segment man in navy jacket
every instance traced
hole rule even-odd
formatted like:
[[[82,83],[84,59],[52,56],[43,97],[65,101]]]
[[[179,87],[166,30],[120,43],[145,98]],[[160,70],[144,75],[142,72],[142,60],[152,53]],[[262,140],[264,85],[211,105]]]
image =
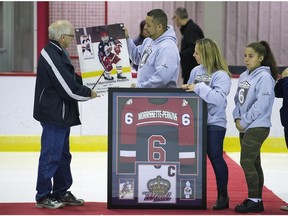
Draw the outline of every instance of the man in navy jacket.
[[[275,91],[275,96],[278,98],[283,98],[283,102],[282,106],[280,110],[280,115],[281,123],[284,128],[284,132],[285,140],[287,148],[288,150],[288,114],[287,116],[288,110],[288,68],[286,68],[282,73],[282,77],[276,84],[274,89]],[[281,206],[281,210],[286,211],[288,211],[288,203],[287,205]]]
[[[70,167],[71,157],[69,143],[70,131],[70,127],[81,124],[79,117],[78,101],[86,101],[97,96],[96,92],[83,85],[81,77],[76,74],[67,52],[66,48],[70,46],[71,42],[74,37],[74,28],[70,22],[66,20],[59,20],[49,25],[49,42],[41,52],[38,63],[35,89],[34,108],[33,117],[41,123],[43,129],[41,139],[41,150],[39,160],[38,169],[36,203],[36,208],[59,208],[65,205],[84,205],[84,200],[78,199],[68,190],[72,184],[72,176]]]
[[[275,96],[278,98],[283,98],[283,102],[282,106],[280,110],[280,115],[281,123],[284,128],[285,141],[288,149],[288,114],[287,116],[288,110],[288,68],[282,72],[282,79],[281,79],[276,83],[275,88]]]

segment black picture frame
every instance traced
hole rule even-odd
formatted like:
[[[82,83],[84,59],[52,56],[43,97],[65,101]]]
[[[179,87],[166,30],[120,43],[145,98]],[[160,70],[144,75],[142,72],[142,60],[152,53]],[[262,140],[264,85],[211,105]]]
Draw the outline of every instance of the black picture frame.
[[[157,208],[174,209],[206,209],[206,153],[207,105],[200,97],[193,92],[186,92],[181,89],[121,88],[109,88],[108,93],[108,179],[107,209],[126,209],[147,208],[153,209]]]

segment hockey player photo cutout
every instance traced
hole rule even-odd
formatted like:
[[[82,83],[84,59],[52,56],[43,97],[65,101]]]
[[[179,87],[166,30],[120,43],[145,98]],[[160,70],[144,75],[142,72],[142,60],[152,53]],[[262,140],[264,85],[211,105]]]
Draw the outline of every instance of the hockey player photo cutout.
[[[206,138],[204,134],[207,120],[206,103],[194,93],[188,93],[180,89],[110,88],[108,92],[108,200],[108,208],[162,208],[185,209],[206,209]]]
[[[98,95],[106,95],[109,87],[130,87],[132,82],[131,69],[129,58],[127,45],[123,28],[123,24],[113,24],[111,25],[77,28],[76,27],[75,32],[81,73],[83,80],[83,84],[91,88],[96,90]]]

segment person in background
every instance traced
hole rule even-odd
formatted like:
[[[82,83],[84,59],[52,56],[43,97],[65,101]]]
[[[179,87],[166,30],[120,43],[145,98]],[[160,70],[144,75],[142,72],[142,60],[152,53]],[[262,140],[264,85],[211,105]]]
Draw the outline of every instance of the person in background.
[[[280,110],[280,117],[281,123],[284,129],[284,135],[287,148],[288,150],[288,114],[287,116],[288,110],[288,68],[286,68],[282,73],[282,77],[276,84],[274,89],[275,93],[275,96],[278,98],[283,98],[283,101],[282,106]],[[284,211],[288,211],[288,203],[287,205],[281,206],[281,208],[280,209]]]
[[[142,20],[140,24],[140,32],[138,36],[134,39],[133,40],[134,44],[137,46],[142,44],[144,40],[144,39],[148,37],[146,30],[144,28],[146,22],[144,21],[146,20]],[[132,64],[133,69],[136,71],[138,71],[138,65],[134,64]]]
[[[71,156],[69,143],[70,131],[70,127],[81,124],[79,117],[78,101],[86,101],[96,97],[96,92],[83,85],[81,77],[76,74],[72,65],[66,49],[70,46],[71,42],[74,37],[74,28],[70,22],[66,20],[59,20],[49,25],[49,42],[41,52],[38,62],[35,91],[33,117],[40,122],[42,127],[41,146],[38,168],[38,173],[36,189],[37,190],[35,207],[40,208],[48,208],[52,209],[64,207],[64,205],[79,206],[84,204],[84,199],[78,199],[68,190],[72,184],[72,177],[70,165],[72,156]]]
[[[144,88],[177,88],[177,82],[179,74],[179,70],[180,58],[177,45],[177,40],[175,32],[172,26],[167,25],[167,15],[162,9],[153,9],[147,13],[144,29],[147,32],[148,38],[144,40],[143,45],[136,46],[131,38],[129,38],[128,30],[124,27],[125,35],[127,41],[129,56],[133,64],[138,64],[137,83],[132,83],[131,87]]]
[[[216,178],[217,189],[218,193],[217,200],[213,207],[213,210],[221,210],[229,208],[228,183],[228,168],[226,162],[223,157],[223,144],[226,131],[227,120],[226,116],[227,96],[229,94],[231,85],[231,74],[229,71],[226,61],[223,57],[217,44],[212,40],[208,38],[204,38],[196,41],[195,51],[193,55],[199,65],[192,69],[188,83],[182,85],[182,88],[189,92],[193,91],[207,103],[208,112],[207,127],[207,153],[208,157],[211,162]]]
[[[242,73],[239,78],[237,91],[234,98],[235,103],[235,107],[233,111],[233,116],[235,123],[235,125],[239,132],[240,143],[241,147],[240,163],[245,175],[248,191],[248,198],[244,200],[241,204],[237,205],[234,210],[241,213],[256,212],[264,211],[262,196],[262,192],[264,181],[263,171],[261,165],[261,159],[260,150],[263,143],[269,134],[271,125],[271,116],[273,103],[275,98],[274,91],[275,81],[277,78],[278,70],[274,56],[269,45],[266,41],[261,41],[252,43],[246,46],[244,54],[244,59],[247,70]]]
[[[180,27],[180,31],[183,36],[181,41],[180,54],[180,60],[182,72],[183,84],[186,84],[190,76],[190,73],[193,68],[198,65],[197,61],[192,56],[194,52],[195,46],[196,41],[199,39],[204,38],[204,36],[203,32],[199,26],[195,23],[194,23],[192,19],[189,19],[187,11],[185,8],[180,7],[175,10],[173,18],[172,18],[177,27]]]

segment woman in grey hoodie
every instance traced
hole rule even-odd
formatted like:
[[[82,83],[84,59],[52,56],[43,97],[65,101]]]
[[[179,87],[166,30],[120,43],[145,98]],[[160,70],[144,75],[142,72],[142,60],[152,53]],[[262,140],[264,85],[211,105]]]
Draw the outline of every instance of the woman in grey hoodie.
[[[257,212],[264,211],[262,196],[262,192],[264,181],[263,171],[261,166],[260,151],[262,144],[269,135],[271,124],[271,116],[273,103],[275,98],[274,91],[275,80],[277,79],[278,71],[275,59],[269,45],[266,41],[250,43],[245,49],[245,62],[247,70],[242,73],[239,78],[237,91],[234,98],[235,104],[235,108],[233,111],[233,116],[235,123],[235,125],[239,132],[241,151],[240,163],[245,174],[248,190],[248,199],[246,199],[239,205],[235,206],[235,211],[243,213],[250,212]]]
[[[218,46],[215,42],[208,38],[196,40],[195,50],[193,55],[199,65],[192,69],[188,83],[188,84],[181,86],[188,91],[193,91],[207,103],[208,110],[207,129],[207,154],[214,170],[216,179],[218,195],[217,200],[212,210],[222,210],[229,207],[229,198],[227,190],[228,180],[228,168],[223,156],[223,143],[226,131],[226,124],[227,122],[226,117],[227,95],[229,94],[231,85],[231,76],[226,61],[221,54]]]

